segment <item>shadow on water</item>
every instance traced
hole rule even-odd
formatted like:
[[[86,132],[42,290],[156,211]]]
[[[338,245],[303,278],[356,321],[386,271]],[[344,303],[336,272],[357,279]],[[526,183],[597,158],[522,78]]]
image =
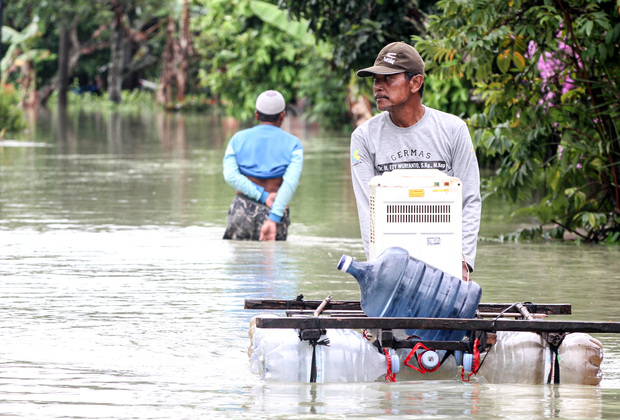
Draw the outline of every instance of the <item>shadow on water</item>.
[[[292,218],[289,241],[278,243],[222,241],[226,212],[235,192],[222,179],[221,162],[228,139],[240,126],[213,114],[168,114],[143,110],[135,113],[91,113],[75,110],[60,116],[41,111],[32,130],[0,149],[0,265],[3,292],[0,298],[0,373],[1,415],[26,418],[176,418],[225,417],[246,418],[322,418],[407,416],[442,418],[496,417],[575,418],[614,418],[620,414],[620,340],[614,336],[598,335],[605,347],[604,378],[599,387],[568,386],[494,385],[456,380],[321,385],[264,383],[250,373],[247,353],[249,320],[259,312],[242,310],[244,298],[324,299],[330,292],[336,300],[359,299],[359,288],[352,277],[335,269],[342,253],[364,259],[350,178],[348,133],[330,133],[291,119],[284,128],[301,137],[305,152],[303,175],[290,207]],[[573,304],[573,320],[620,320],[616,297],[620,287],[619,247],[523,242],[510,243],[480,242],[474,279],[483,287],[483,302],[531,301]],[[483,235],[516,231],[521,224],[506,217],[510,208],[503,203],[490,201],[483,204]]]

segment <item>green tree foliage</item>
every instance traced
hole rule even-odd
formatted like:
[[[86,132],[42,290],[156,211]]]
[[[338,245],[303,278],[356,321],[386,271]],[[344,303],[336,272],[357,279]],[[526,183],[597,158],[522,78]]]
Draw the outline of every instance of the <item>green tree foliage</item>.
[[[475,83],[475,92],[484,102],[484,112],[475,115],[469,120],[478,152],[495,161],[498,169],[489,186],[489,192],[503,194],[517,201],[534,198],[533,204],[517,212],[536,216],[542,224],[552,223],[589,241],[618,241],[620,237],[620,148],[618,128],[620,68],[618,59],[620,35],[620,22],[615,0],[590,1],[586,0],[490,0],[475,2],[443,0],[437,4],[443,13],[430,19],[428,40],[416,36],[418,50],[435,64],[433,71],[459,76]]]
[[[326,40],[334,46],[334,62],[337,67],[345,70],[347,74],[351,71],[367,66],[373,62],[382,47],[393,41],[407,41],[413,34],[422,35],[425,31],[424,25],[426,13],[430,12],[435,0],[381,0],[377,1],[357,0],[318,0],[308,1],[280,0],[279,5],[290,12],[294,16],[307,19],[310,30],[321,40]]]
[[[317,47],[314,40],[297,20],[282,19],[286,14],[269,4],[247,0],[196,0],[203,8],[201,15],[192,21],[194,31],[197,35],[195,46],[201,58],[199,77],[202,85],[211,92],[225,108],[227,114],[244,121],[252,118],[256,98],[263,90],[274,89],[280,91],[288,102],[294,105],[297,98],[303,98],[315,117],[321,117],[325,123],[343,122],[346,118],[346,109],[344,101],[346,85],[334,70],[330,61],[331,53],[323,47]]]
[[[16,132],[22,129],[26,126],[21,110],[18,106],[20,99],[19,93],[15,91],[13,85],[8,85],[0,84],[0,141],[3,137],[5,131],[12,132]]]
[[[159,61],[165,40],[164,26],[160,23],[178,3],[164,0],[47,0],[36,2],[28,0],[13,0],[5,3],[4,17],[5,23],[20,31],[35,19],[38,20],[41,37],[36,39],[30,48],[50,50],[51,54],[44,59],[39,59],[34,62],[39,98],[44,104],[51,93],[57,88],[59,39],[63,28],[69,31],[70,48],[69,53],[69,76],[72,85],[75,81],[82,86],[92,83],[96,75],[105,80],[110,66],[111,54],[110,44],[115,21],[122,21],[123,47],[123,88],[134,88],[138,86],[140,78],[155,79],[159,76]]]
[[[39,30],[39,25],[36,18],[21,31],[19,31],[7,26],[2,26],[2,36],[3,42],[9,43],[0,63],[0,83],[6,84],[11,73],[19,73],[19,70],[23,63],[32,61],[40,57],[48,57],[49,51],[41,49],[32,48],[32,47],[41,34]]]
[[[59,41],[59,29],[61,25],[65,25],[69,22],[76,25],[78,34],[80,39],[89,39],[98,27],[111,18],[111,14],[104,9],[102,0],[76,0],[69,2],[62,0],[44,0],[40,2],[33,2],[29,0],[13,0],[5,3],[4,17],[5,23],[17,29],[26,28],[33,20],[37,21],[41,36],[30,46],[32,48],[49,50],[51,54],[43,59],[35,60],[34,65],[37,77],[36,82],[38,87],[45,85],[55,76],[58,68],[57,56]],[[104,64],[108,58],[107,54],[105,57],[99,57],[102,64],[89,64],[89,71],[92,67],[92,75],[96,74],[95,68]],[[88,49],[91,45],[83,45]],[[94,38],[92,42],[98,42]]]

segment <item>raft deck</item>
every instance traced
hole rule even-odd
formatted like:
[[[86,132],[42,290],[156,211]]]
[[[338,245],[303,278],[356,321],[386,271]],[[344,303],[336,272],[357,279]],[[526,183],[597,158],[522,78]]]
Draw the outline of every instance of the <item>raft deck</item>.
[[[610,322],[554,320],[545,319],[551,315],[569,315],[573,312],[570,304],[524,303],[481,303],[478,308],[476,318],[440,318],[370,317],[364,315],[359,301],[304,300],[299,298],[294,300],[272,299],[245,299],[244,309],[261,310],[284,310],[287,317],[259,317],[256,321],[256,328],[279,328],[300,330],[300,339],[313,340],[322,334],[321,330],[330,329],[353,329],[380,330],[378,338],[381,346],[395,348],[411,348],[420,343],[426,346],[440,350],[465,350],[471,347],[471,343],[460,341],[449,341],[399,340],[394,337],[393,330],[418,329],[471,331],[479,335],[501,331],[525,331],[550,334],[560,334],[577,332],[588,333],[620,333],[620,322]],[[319,308],[320,314],[316,315]]]

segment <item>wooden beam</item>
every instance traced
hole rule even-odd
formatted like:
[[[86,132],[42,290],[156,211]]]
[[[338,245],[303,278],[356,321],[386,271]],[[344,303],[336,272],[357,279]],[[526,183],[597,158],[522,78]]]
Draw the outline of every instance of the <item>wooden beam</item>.
[[[313,300],[304,301],[296,300],[272,299],[245,299],[244,309],[273,309],[277,310],[296,309],[316,309],[323,301]],[[326,310],[332,309],[343,310],[361,310],[360,303],[359,301],[340,301],[332,300],[323,308]]]
[[[565,321],[533,320],[514,320],[501,318],[496,320],[482,319],[440,318],[402,318],[386,317],[382,318],[364,317],[287,317],[265,318],[258,317],[255,325],[259,328],[325,329],[329,328],[352,329],[421,329],[444,330],[485,331],[491,332],[500,331],[564,332],[605,333],[620,333],[620,322]]]
[[[244,309],[251,309],[292,310],[313,310],[318,308],[322,301],[316,300],[308,300],[304,301],[296,300],[274,299],[245,299]],[[532,313],[554,315],[571,315],[571,304],[562,303],[558,304],[541,303],[521,303]],[[361,310],[360,301],[344,301],[332,300],[325,306],[324,310],[346,310],[357,311]],[[515,303],[480,303],[478,309],[482,312],[503,312]],[[511,308],[507,313],[519,314],[519,311],[515,308]]]

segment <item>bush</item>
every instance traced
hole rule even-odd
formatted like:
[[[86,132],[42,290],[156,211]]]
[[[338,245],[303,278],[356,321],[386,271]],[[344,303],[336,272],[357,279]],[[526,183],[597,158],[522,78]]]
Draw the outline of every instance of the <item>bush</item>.
[[[6,131],[11,132],[16,132],[25,128],[26,124],[20,108],[18,107],[19,103],[19,94],[14,89],[13,85],[7,84],[3,86],[0,85],[0,135]]]

